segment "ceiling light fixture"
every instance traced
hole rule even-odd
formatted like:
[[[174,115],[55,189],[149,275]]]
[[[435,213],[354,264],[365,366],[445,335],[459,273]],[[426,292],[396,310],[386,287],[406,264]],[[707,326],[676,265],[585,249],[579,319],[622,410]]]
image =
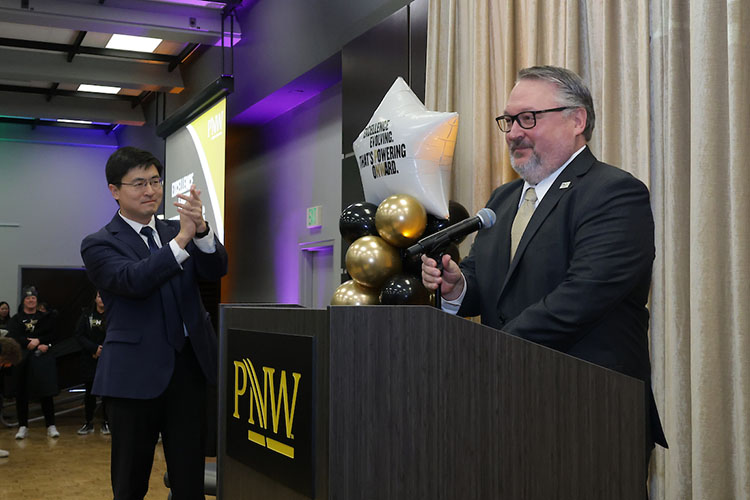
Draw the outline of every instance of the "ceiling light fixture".
[[[153,53],[162,41],[162,39],[137,36],[118,34],[113,34],[106,46],[107,49],[115,49],[132,51]]]
[[[77,90],[83,92],[88,92],[110,94],[117,94],[121,89],[121,87],[104,86],[100,85],[84,84],[80,84]]]

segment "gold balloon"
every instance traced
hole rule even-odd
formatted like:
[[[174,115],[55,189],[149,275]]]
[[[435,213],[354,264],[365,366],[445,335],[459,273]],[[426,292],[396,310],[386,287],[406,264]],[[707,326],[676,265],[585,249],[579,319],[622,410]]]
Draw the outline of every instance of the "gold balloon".
[[[392,245],[402,248],[409,246],[418,240],[424,231],[427,223],[427,215],[425,209],[417,199],[409,195],[399,194],[390,196],[381,202],[376,212],[375,219],[376,228],[380,236]]]
[[[365,287],[358,284],[353,280],[349,280],[339,286],[336,290],[331,300],[331,305],[375,305],[379,304],[379,294],[378,290]]]
[[[354,241],[346,253],[345,261],[347,271],[358,284],[368,287],[378,289],[388,278],[401,271],[401,260],[399,251],[385,242],[381,237],[368,235]]]

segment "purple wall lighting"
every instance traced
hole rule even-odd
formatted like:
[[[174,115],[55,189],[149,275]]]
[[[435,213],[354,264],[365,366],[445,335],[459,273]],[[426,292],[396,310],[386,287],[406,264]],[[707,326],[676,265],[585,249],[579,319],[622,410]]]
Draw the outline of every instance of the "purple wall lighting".
[[[320,120],[320,114],[313,108],[309,108],[300,113],[293,111],[263,128],[265,149],[264,160],[268,175],[269,203],[268,207],[269,227],[273,228],[271,236],[274,259],[274,277],[277,299],[280,303],[300,303],[300,290],[302,257],[299,245],[300,238],[310,232],[306,227],[306,209],[313,204],[313,187],[316,182],[316,173],[311,155],[315,147]]]
[[[341,81],[341,69],[340,58],[335,56],[299,77],[257,102],[253,104],[231,119],[231,123],[239,125],[261,125],[269,122],[312,98]],[[259,74],[256,78],[263,78]]]
[[[269,232],[267,237],[272,249],[274,293],[276,302],[297,304],[301,303],[301,268],[304,264],[299,246],[300,239],[312,231],[306,228],[306,209],[318,203],[313,203],[313,187],[316,181],[313,164],[321,121],[321,117],[315,107],[301,107],[299,113],[293,110],[341,81],[341,69],[340,56],[327,61],[245,109],[230,119],[230,125],[251,126],[258,127],[260,150],[254,152],[253,163],[261,168],[267,181],[267,213],[263,215],[268,221]],[[261,74],[252,78],[264,78]]]
[[[224,47],[228,47],[233,46],[240,42],[242,37],[240,33],[234,33],[233,35],[224,33],[223,41]],[[220,39],[213,45],[221,48],[222,44],[222,39]]]
[[[192,6],[204,7],[214,5],[221,6],[220,2],[214,2],[210,0],[162,0],[163,2],[181,5]]]
[[[296,167],[300,164],[293,148],[284,146],[294,140],[290,132],[288,136],[281,127],[274,127],[273,136],[268,138],[274,145],[269,153],[270,196],[269,211],[272,218],[270,226],[273,227],[272,244],[274,251],[274,279],[276,286],[277,301],[281,303],[300,303],[300,254],[298,248],[298,234],[304,220],[306,203],[305,185],[309,186],[307,176]]]

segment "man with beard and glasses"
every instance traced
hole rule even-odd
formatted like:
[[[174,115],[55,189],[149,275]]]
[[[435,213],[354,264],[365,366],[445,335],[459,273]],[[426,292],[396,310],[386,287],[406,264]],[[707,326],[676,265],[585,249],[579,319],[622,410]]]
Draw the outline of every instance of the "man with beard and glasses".
[[[478,233],[469,256],[458,265],[445,254],[442,273],[433,259],[423,256],[422,274],[424,286],[434,291],[440,285],[444,310],[462,316],[480,316],[483,324],[643,380],[646,387],[646,466],[655,443],[667,446],[651,389],[651,373],[648,342],[649,312],[646,308],[655,253],[654,224],[646,185],[625,171],[597,160],[587,145],[594,127],[595,117],[590,91],[577,74],[563,68],[543,66],[521,70],[502,115],[495,119],[508,144],[512,167],[522,178],[496,188],[486,206],[497,214],[497,224]]]

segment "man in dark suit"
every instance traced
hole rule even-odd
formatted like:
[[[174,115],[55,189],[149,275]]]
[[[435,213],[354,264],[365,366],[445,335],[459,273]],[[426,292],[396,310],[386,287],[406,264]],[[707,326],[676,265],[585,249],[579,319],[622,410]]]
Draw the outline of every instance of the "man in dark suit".
[[[147,491],[156,443],[161,434],[174,500],[203,499],[206,384],[215,384],[217,367],[215,334],[199,294],[198,279],[217,280],[227,272],[227,254],[202,217],[202,203],[195,185],[175,203],[180,221],[164,221],[154,218],[163,198],[162,165],[151,153],[126,146],[112,154],[107,163],[106,176],[110,191],[121,208],[108,225],[83,240],[80,251],[89,276],[101,295],[106,309],[107,335],[91,392],[105,397],[112,439],[111,474],[115,500],[143,499]]]
[[[496,188],[487,204],[497,215],[497,224],[478,233],[469,256],[458,265],[445,255],[442,274],[432,258],[423,257],[423,283],[431,290],[441,287],[444,310],[464,316],[481,316],[481,323],[643,380],[647,391],[646,464],[655,443],[667,446],[651,390],[651,371],[648,346],[648,299],[654,255],[654,226],[647,188],[630,174],[598,161],[587,146],[594,127],[595,118],[591,94],[578,75],[562,68],[546,66],[522,70],[511,92],[503,115],[496,119],[509,147],[511,164],[522,178]]]

